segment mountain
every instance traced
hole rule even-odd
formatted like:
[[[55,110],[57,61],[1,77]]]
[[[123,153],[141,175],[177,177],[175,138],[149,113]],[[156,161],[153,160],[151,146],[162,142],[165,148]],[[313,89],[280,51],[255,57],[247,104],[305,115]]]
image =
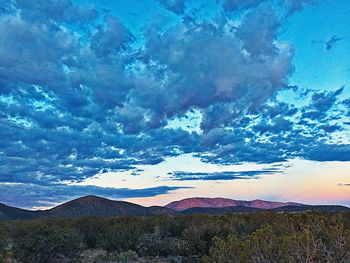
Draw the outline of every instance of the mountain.
[[[44,211],[43,217],[71,217],[94,216],[122,216],[126,215],[141,216],[146,216],[172,212],[171,210],[163,207],[146,207],[132,203],[123,201],[115,201],[100,197],[91,195],[89,195],[65,203],[48,210]]]
[[[325,212],[349,212],[350,208],[334,205],[307,205],[288,202],[284,203],[280,202],[272,202],[260,200],[246,201],[221,198],[190,198],[170,203],[164,207],[158,206],[145,207],[140,205],[123,201],[115,201],[93,195],[89,195],[72,200],[50,209],[33,211],[12,207],[0,203],[0,220],[13,220],[20,219],[22,220],[44,218],[71,218],[89,216],[111,217],[114,216],[148,216],[164,214],[169,215],[194,214],[207,214],[216,215],[228,213],[254,213],[264,211],[295,213],[307,211],[312,211],[317,210]]]
[[[297,206],[293,205],[289,205],[291,206],[286,206],[277,208],[272,210],[272,211],[277,212],[285,212],[292,213],[312,211],[318,211],[330,213],[345,212],[350,212],[350,208],[344,206],[338,205],[299,205]]]
[[[195,207],[180,211],[180,213],[185,215],[190,214],[200,214],[219,215],[229,213],[251,213],[264,211],[262,209],[240,206],[231,206],[229,207],[221,207],[217,208],[209,207]]]
[[[225,198],[205,198],[197,197],[195,198],[187,198],[179,201],[175,201],[168,204],[165,207],[172,209],[176,211],[183,211],[192,208],[213,208],[234,207],[238,206],[245,207],[261,209],[272,209],[292,205],[303,205],[295,203],[287,202],[273,202],[261,200],[246,201],[240,200],[236,200]]]
[[[146,216],[162,214],[175,214],[176,212],[168,208],[156,206],[147,207],[123,201],[115,201],[100,197],[91,195],[89,195],[66,202],[51,209],[32,211],[11,207],[3,204],[0,205],[0,219],[4,220],[21,219],[51,218],[58,218],[67,217],[71,218],[75,217],[94,216],[108,217],[111,216]]]
[[[0,203],[0,220],[7,220],[26,219],[32,219],[37,218],[41,211],[33,211],[17,208],[5,205]]]
[[[286,206],[280,207],[272,209],[263,209],[248,207],[241,206],[221,207],[217,208],[195,207],[180,211],[181,214],[189,215],[190,214],[199,214],[220,215],[230,213],[254,213],[263,212],[270,211],[268,212],[287,213],[297,213],[315,211],[319,211],[329,213],[350,212],[350,208],[344,206],[336,205],[288,205]]]

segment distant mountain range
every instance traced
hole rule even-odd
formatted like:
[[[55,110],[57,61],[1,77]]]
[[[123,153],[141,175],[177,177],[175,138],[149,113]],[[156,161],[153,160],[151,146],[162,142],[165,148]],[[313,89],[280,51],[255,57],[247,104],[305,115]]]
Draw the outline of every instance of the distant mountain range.
[[[281,202],[273,202],[261,200],[246,201],[242,200],[236,200],[224,198],[202,198],[198,197],[196,198],[189,198],[178,201],[175,201],[168,204],[165,207],[178,211],[182,211],[193,208],[215,208],[232,207],[236,207],[236,206],[252,208],[263,209],[273,209],[287,206],[292,205],[301,206],[304,204],[293,203],[289,202],[285,203]]]
[[[71,218],[87,216],[99,216],[103,217],[122,216],[148,216],[164,214],[169,215],[196,214],[213,214],[211,215],[230,213],[254,213],[263,211],[288,212],[299,212],[317,210],[328,212],[345,212],[350,211],[350,208],[344,206],[330,205],[310,205],[288,202],[273,202],[261,200],[246,201],[223,198],[190,198],[172,202],[165,206],[156,206],[146,207],[132,203],[123,201],[115,201],[100,197],[89,195],[62,204],[53,208],[45,210],[38,210],[34,211],[17,208],[5,205],[0,203],[0,220],[13,220],[18,219],[22,220],[44,218]]]

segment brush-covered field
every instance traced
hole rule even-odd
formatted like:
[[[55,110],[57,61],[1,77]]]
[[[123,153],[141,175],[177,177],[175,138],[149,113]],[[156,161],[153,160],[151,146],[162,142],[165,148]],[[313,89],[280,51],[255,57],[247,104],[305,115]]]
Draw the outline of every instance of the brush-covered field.
[[[314,212],[302,213],[275,213],[268,212],[249,214],[228,214],[219,216],[199,215],[177,216],[129,217],[118,217],[108,218],[94,217],[71,219],[55,219],[23,221],[0,221],[0,262],[46,263],[55,262],[82,262],[86,263],[121,262],[215,262],[219,263],[234,262],[274,263],[305,262],[346,263],[350,262],[350,213],[341,213],[335,214]]]

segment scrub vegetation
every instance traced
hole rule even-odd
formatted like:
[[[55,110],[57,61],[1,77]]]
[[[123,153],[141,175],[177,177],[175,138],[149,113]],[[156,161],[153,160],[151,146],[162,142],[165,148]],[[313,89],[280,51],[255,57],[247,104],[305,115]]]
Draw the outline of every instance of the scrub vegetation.
[[[318,212],[296,213],[278,213],[267,212],[248,214],[227,214],[218,216],[202,215],[173,216],[165,215],[146,217],[90,217],[58,219],[42,219],[22,221],[0,221],[0,262],[44,263],[53,262],[91,263],[118,262],[200,262],[207,263],[212,262],[223,263],[227,262],[280,263],[306,262],[345,263],[350,262],[350,213],[324,213]]]

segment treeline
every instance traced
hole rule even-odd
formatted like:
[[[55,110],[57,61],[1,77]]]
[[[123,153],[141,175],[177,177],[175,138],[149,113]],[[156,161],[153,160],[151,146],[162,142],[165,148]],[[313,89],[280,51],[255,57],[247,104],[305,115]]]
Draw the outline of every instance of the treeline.
[[[300,214],[262,213],[214,216],[199,215],[185,216],[126,217],[106,218],[93,218],[61,219],[22,221],[6,221],[0,222],[0,262],[46,263],[55,262],[97,262],[211,262],[224,263],[229,262],[280,263],[305,262],[346,263],[350,262],[350,213],[328,214],[313,212]]]

